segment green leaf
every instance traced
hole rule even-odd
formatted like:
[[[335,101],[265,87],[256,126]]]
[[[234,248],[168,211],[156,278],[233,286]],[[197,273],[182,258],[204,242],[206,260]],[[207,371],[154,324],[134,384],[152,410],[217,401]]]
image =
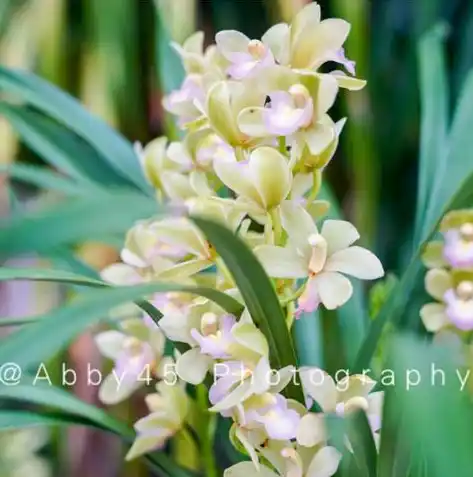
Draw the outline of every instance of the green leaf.
[[[0,281],[22,280],[45,281],[64,283],[87,286],[98,287],[105,287],[110,286],[98,279],[94,279],[74,273],[66,271],[35,268],[12,268],[0,267]]]
[[[270,360],[273,367],[277,370],[289,365],[297,366],[297,358],[285,319],[284,314],[279,302],[275,289],[258,260],[244,242],[223,226],[206,219],[194,217],[192,219],[206,236],[209,242],[213,245],[227,267],[241,293],[246,306],[255,323],[261,330],[267,339],[270,350]],[[301,388],[292,383],[288,388],[288,393],[294,398],[303,401]]]
[[[460,371],[449,346],[445,348],[431,345],[409,336],[404,336],[396,339],[393,344],[389,367],[396,377],[396,386],[386,388],[387,392],[392,393],[393,397],[389,411],[393,422],[399,426],[400,415],[404,416],[407,425],[402,427],[402,434],[400,438],[408,447],[412,456],[414,469],[424,468],[426,463],[428,477],[443,477],[449,475],[463,477],[469,477],[473,464],[473,429],[471,425],[473,418],[473,409],[466,389],[462,392],[457,374],[461,372],[461,376],[465,378],[465,373]],[[408,385],[407,372],[410,372],[410,382],[417,382],[417,385]],[[432,369],[441,370],[435,376],[435,382]],[[441,381],[443,371],[445,381]]]
[[[11,106],[5,103],[0,103],[0,114],[6,118],[17,132],[28,147],[37,153],[43,160],[79,183],[92,187],[95,183],[104,186],[116,186],[129,187],[129,182],[116,173],[114,168],[110,167],[96,150],[88,145],[84,140],[60,124],[29,108],[20,106]]]
[[[0,363],[13,362],[24,369],[43,361],[59,350],[64,349],[71,340],[87,328],[103,320],[111,308],[123,304],[134,301],[142,302],[142,298],[158,292],[182,291],[203,296],[215,302],[230,313],[239,314],[241,310],[241,305],[229,296],[216,290],[203,287],[182,286],[175,284],[150,283],[150,284],[127,287],[109,288],[110,289],[92,291],[86,294],[82,294],[67,306],[63,307],[41,317],[34,323],[12,335],[0,345]],[[51,279],[49,274],[47,279]]]
[[[124,236],[126,232],[137,220],[147,218],[160,212],[155,201],[137,192],[115,190],[117,191],[99,191],[92,193],[85,197],[79,197],[35,211],[26,213],[0,222],[0,247],[1,253],[9,256],[29,252],[44,253],[65,245],[71,245],[89,240],[102,240],[115,234]]]
[[[39,110],[65,125],[91,145],[116,172],[143,191],[152,195],[151,187],[146,182],[137,158],[132,146],[125,138],[102,121],[88,112],[71,96],[45,81],[30,73],[0,67],[0,89],[22,99]]]
[[[127,438],[133,438],[134,432],[126,425],[118,421],[101,409],[82,401],[72,394],[62,389],[43,384],[33,383],[33,380],[31,384],[20,384],[16,386],[0,386],[0,399],[4,399],[47,407],[74,416],[88,420],[96,426]]]
[[[416,210],[415,245],[419,243],[419,237],[428,206],[433,194],[437,178],[443,175],[445,164],[449,122],[449,91],[444,46],[446,34],[446,26],[442,24],[437,26],[423,37],[419,43],[418,48],[422,118],[421,123],[420,155],[417,206]]]
[[[42,189],[53,190],[69,195],[85,195],[90,194],[90,186],[84,185],[79,185],[64,177],[44,167],[37,166],[18,163],[14,163],[7,166],[0,165],[0,173],[5,173],[8,177],[22,182],[31,184]]]

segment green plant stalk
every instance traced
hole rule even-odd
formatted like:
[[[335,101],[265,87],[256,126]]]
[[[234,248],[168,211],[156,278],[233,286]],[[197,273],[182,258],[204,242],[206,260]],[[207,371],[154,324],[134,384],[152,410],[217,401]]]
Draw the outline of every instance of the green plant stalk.
[[[360,232],[362,242],[368,247],[374,243],[376,222],[378,212],[379,176],[379,169],[373,137],[370,98],[366,89],[361,91],[344,95],[345,107],[349,120],[348,126],[345,133],[342,137],[344,148],[349,159],[351,173],[354,182],[353,187],[355,195],[354,221]],[[366,0],[333,0],[333,8],[335,15],[350,22],[352,26],[351,32],[346,44],[347,48],[347,56],[356,60],[357,64],[357,76],[364,78],[369,77],[369,18],[370,2]]]
[[[200,445],[202,456],[202,462],[206,477],[219,477],[214,451],[214,444],[217,421],[217,414],[209,412],[208,392],[206,386],[202,384],[196,387],[196,392],[197,402],[201,415],[200,429],[199,430]]]

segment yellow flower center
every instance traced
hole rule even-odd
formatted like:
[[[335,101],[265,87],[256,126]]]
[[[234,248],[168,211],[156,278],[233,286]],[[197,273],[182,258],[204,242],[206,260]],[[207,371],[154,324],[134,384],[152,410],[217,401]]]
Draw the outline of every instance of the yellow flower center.
[[[473,299],[473,282],[469,281],[463,281],[457,286],[456,293],[457,295],[461,300],[466,301]]]
[[[218,330],[218,318],[216,314],[211,312],[207,312],[202,315],[201,322],[201,330],[203,334],[207,336],[209,335],[213,335],[217,334]]]
[[[312,251],[309,263],[309,275],[313,276],[320,272],[323,268],[325,264],[327,253],[327,243],[323,236],[319,234],[313,234],[308,237],[308,241],[311,247],[312,247]]]
[[[289,93],[292,97],[297,108],[304,108],[310,98],[310,94],[306,87],[301,84],[295,84],[290,87]]]
[[[248,51],[255,59],[259,59],[263,58],[266,52],[266,48],[264,44],[261,41],[257,40],[251,40],[248,45]]]
[[[142,350],[142,345],[141,341],[134,337],[128,337],[124,342],[124,348],[128,354],[132,356],[133,357],[135,357],[141,354]]]

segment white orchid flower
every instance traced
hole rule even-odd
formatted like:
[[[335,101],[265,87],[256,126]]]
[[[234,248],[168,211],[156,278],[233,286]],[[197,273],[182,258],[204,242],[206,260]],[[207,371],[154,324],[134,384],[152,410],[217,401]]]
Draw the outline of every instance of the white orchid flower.
[[[311,455],[304,454],[304,459],[293,447],[286,447],[281,450],[281,458],[277,458],[279,466],[271,462],[276,467],[275,471],[271,470],[265,466],[261,466],[257,470],[252,462],[242,462],[235,465],[228,469],[224,473],[224,477],[327,477],[331,477],[336,473],[341,459],[341,454],[333,447],[328,447],[316,448]]]
[[[114,367],[111,373],[104,378],[99,390],[99,397],[102,402],[109,405],[116,404],[126,399],[141,387],[145,385],[149,377],[159,374],[159,366],[163,357],[165,341],[164,336],[157,328],[151,330],[140,320],[132,320],[142,324],[135,328],[135,333],[138,327],[139,337],[114,330],[106,331],[95,335],[95,341],[101,354],[114,361]]]
[[[292,174],[286,158],[274,148],[264,146],[256,149],[251,152],[247,161],[240,162],[232,161],[214,161],[215,172],[222,182],[239,196],[237,202],[240,206],[251,214],[264,220],[268,211],[280,205],[290,192],[292,180]]]
[[[184,251],[187,255],[177,263],[169,264],[169,261],[164,262],[162,258],[157,262],[160,266],[156,274],[159,279],[179,279],[189,277],[213,265],[215,257],[215,251],[205,238],[198,228],[191,223],[189,219],[182,217],[172,217],[153,222],[150,226],[150,231],[157,237],[159,237],[159,242],[168,246],[174,248]]]
[[[336,99],[339,87],[335,78],[331,75],[322,75],[309,72],[297,74],[282,67],[268,68],[268,75],[274,76],[254,88],[267,88],[266,93],[268,101],[257,106],[252,105],[241,111],[238,117],[238,125],[241,131],[249,136],[261,138],[275,136],[289,137],[294,152],[298,150],[297,159],[301,156],[305,146],[312,156],[320,156],[337,139],[337,131],[334,123],[327,114],[328,110],[332,107]]]
[[[362,279],[375,279],[383,276],[384,272],[380,261],[373,253],[361,247],[351,245],[360,237],[356,229],[350,222],[335,220],[325,220],[320,233],[312,218],[301,206],[291,203],[286,203],[281,206],[283,226],[289,237],[288,245],[284,247],[265,245],[257,247],[254,251],[270,276],[276,278],[309,278],[305,290],[299,300],[299,313],[314,311],[321,303],[328,309],[338,308],[348,301],[353,292],[351,283],[343,274],[349,275]]]
[[[435,333],[445,328],[454,327],[463,331],[469,331],[473,329],[473,274],[469,272],[454,271],[452,274],[443,269],[433,269],[428,271],[425,278],[425,286],[428,293],[439,302],[425,304],[420,311],[421,318],[427,330]]]
[[[258,40],[251,40],[241,32],[233,30],[225,30],[217,33],[215,38],[218,50],[231,63],[226,72],[233,78],[239,80],[255,74],[263,68],[275,64],[274,58],[270,49]]]
[[[186,418],[189,410],[189,399],[183,386],[179,383],[172,385],[166,384],[163,380],[156,386],[158,393],[149,395],[145,398],[150,414],[144,418],[139,420],[134,426],[137,433],[137,436],[134,443],[126,456],[126,460],[131,460],[152,451],[161,449],[170,438],[183,427]]]
[[[355,75],[355,63],[346,58],[343,47],[351,28],[349,23],[341,19],[328,19],[321,21],[321,9],[317,3],[313,2],[303,8],[296,16],[291,25],[281,23],[273,26],[262,37],[263,43],[269,47],[279,64],[302,70],[317,70],[325,63],[330,61],[342,64],[351,75]],[[358,79],[345,76],[342,72],[336,71],[335,76],[341,87],[354,90],[363,88],[366,82]]]
[[[336,384],[332,377],[319,368],[311,367],[303,367],[300,371],[300,376],[305,393],[311,399],[316,401],[323,413],[335,413],[342,417],[352,412],[360,410],[365,411],[373,433],[380,430],[384,392],[371,392],[377,383],[365,375],[353,375],[345,377]],[[322,414],[309,413],[302,418],[297,437],[298,443],[303,446],[310,447],[318,444],[326,439],[325,426]]]

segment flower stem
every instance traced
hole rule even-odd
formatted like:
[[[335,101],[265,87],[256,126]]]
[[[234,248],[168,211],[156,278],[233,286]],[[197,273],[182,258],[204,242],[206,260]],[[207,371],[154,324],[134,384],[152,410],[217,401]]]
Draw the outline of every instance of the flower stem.
[[[286,156],[287,155],[286,142],[286,138],[283,136],[282,136],[278,138],[279,150],[281,153],[282,154]]]
[[[297,300],[302,294],[304,291],[306,287],[306,282],[304,282],[295,292],[288,296],[283,298],[280,302],[282,306],[284,306],[292,302]]]
[[[313,174],[313,183],[311,191],[308,197],[307,198],[307,203],[310,203],[309,204],[315,200],[320,190],[322,182],[322,171],[319,169],[314,169]]]
[[[214,451],[214,443],[217,419],[217,415],[208,411],[208,394],[206,386],[202,384],[196,387],[197,402],[201,411],[202,419],[199,435],[202,455],[202,461],[206,477],[218,477],[218,473]]]

